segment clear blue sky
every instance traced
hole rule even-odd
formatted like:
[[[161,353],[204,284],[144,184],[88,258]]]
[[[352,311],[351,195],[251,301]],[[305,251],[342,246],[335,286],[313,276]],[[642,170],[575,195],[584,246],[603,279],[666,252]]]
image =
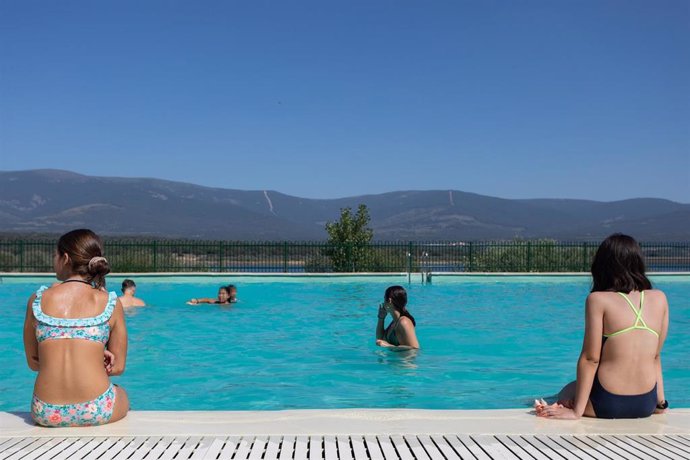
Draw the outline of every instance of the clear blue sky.
[[[93,175],[155,177],[229,188],[275,190],[306,197],[332,197],[408,189],[456,189],[509,198],[564,197],[609,200],[646,196],[690,202],[690,2],[686,0],[500,1],[202,1],[0,1],[0,170],[62,168]]]

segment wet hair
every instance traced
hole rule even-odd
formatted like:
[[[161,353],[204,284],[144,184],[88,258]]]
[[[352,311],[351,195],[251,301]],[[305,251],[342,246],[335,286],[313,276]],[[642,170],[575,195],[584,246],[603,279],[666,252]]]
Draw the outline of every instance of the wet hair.
[[[407,303],[407,293],[405,289],[401,286],[395,285],[387,288],[384,295],[384,300],[387,301],[390,299],[394,307],[401,315],[409,318],[416,327],[416,322],[413,316],[409,312],[406,307]]]
[[[124,293],[126,289],[131,288],[136,288],[136,285],[134,281],[130,279],[125,279],[122,283],[122,292]]]
[[[231,284],[227,285],[226,288],[229,294],[230,294],[230,291],[234,290],[236,291],[237,289],[235,285]]]
[[[221,286],[220,288],[219,286],[219,291],[221,290],[225,291],[228,296],[230,295],[229,288],[228,286]]]
[[[67,254],[69,257],[72,273],[84,277],[98,289],[105,288],[106,284],[105,276],[110,272],[110,267],[108,262],[103,255],[103,246],[101,238],[92,231],[87,229],[78,229],[68,232],[60,237],[57,244],[57,250],[60,255]]]
[[[645,274],[645,265],[641,248],[634,238],[620,233],[615,233],[606,238],[599,247],[594,257],[591,269],[593,281],[592,292],[603,291],[610,291],[627,293],[634,290],[640,291],[652,288],[652,284]]]

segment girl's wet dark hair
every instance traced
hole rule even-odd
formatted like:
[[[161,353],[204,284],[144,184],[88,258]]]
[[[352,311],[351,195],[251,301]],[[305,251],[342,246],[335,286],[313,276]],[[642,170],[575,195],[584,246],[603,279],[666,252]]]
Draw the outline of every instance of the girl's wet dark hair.
[[[409,318],[416,327],[416,322],[413,316],[409,312],[406,307],[408,299],[406,290],[402,286],[394,285],[396,286],[391,286],[386,289],[384,296],[385,301],[391,300],[391,302],[395,308],[401,315]]]
[[[615,233],[606,238],[599,247],[594,257],[591,269],[593,281],[592,292],[603,291],[608,291],[628,293],[634,290],[640,291],[653,288],[645,273],[645,265],[643,256],[640,246],[634,238],[620,233]]]
[[[110,267],[108,262],[103,255],[103,246],[101,238],[92,231],[88,229],[78,229],[69,232],[61,236],[57,244],[57,250],[60,255],[65,254],[69,256],[71,270],[73,274],[80,275],[99,289],[105,288],[106,284],[105,276],[110,272]]]

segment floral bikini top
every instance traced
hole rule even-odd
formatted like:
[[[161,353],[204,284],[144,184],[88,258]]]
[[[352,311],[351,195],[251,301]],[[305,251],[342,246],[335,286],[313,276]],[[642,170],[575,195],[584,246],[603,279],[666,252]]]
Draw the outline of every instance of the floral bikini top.
[[[84,318],[59,318],[48,315],[43,312],[41,308],[41,300],[43,292],[49,287],[43,286],[36,292],[36,296],[32,306],[33,313],[37,322],[36,329],[36,338],[38,342],[55,339],[81,339],[99,342],[105,345],[109,341],[110,327],[108,322],[112,314],[117,298],[116,292],[110,292],[108,302],[103,312],[97,316]]]

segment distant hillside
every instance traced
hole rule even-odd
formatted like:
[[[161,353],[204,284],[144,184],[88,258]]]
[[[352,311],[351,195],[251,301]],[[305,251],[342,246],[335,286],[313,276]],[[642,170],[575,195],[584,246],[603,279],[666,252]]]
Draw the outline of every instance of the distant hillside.
[[[272,191],[248,191],[213,188],[164,180],[139,178],[92,177],[61,170],[34,170],[15,172],[0,172],[0,233],[56,233],[79,227],[88,227],[107,235],[239,240],[322,240],[326,238],[324,223],[338,218],[340,208],[365,203],[369,207],[376,238],[382,240],[483,240],[523,238],[552,238],[562,240],[585,240],[598,239],[616,231],[628,232],[641,240],[690,241],[690,205],[660,199],[642,198],[611,202],[553,199],[513,200],[496,198],[458,191],[404,191],[327,200],[303,199]]]

